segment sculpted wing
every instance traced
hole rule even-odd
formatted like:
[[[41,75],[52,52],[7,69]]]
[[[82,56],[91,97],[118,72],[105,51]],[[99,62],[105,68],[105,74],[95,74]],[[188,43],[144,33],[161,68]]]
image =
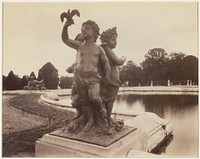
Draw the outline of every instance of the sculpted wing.
[[[77,9],[73,9],[71,12],[71,14],[72,16],[77,15],[79,17],[80,17],[80,13]]]

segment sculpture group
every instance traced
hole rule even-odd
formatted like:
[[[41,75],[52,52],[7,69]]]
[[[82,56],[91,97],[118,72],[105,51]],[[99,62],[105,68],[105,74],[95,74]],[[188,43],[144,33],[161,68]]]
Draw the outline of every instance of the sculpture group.
[[[83,23],[81,29],[81,33],[77,35],[75,39],[73,40],[69,38],[68,31],[69,26],[74,25],[73,15],[77,15],[80,16],[80,13],[76,10],[72,10],[71,13],[69,9],[68,12],[61,14],[61,21],[64,21],[64,17],[67,19],[64,25],[62,33],[62,41],[68,46],[76,50],[76,59],[75,63],[70,66],[66,71],[70,73],[74,73],[74,81],[71,94],[72,98],[72,106],[77,109],[77,114],[68,126],[68,130],[71,132],[82,131],[87,132],[94,128],[98,129],[107,134],[111,134],[110,128],[114,126],[116,130],[120,130],[121,127],[123,127],[123,123],[112,120],[111,115],[113,104],[117,95],[119,88],[120,84],[119,73],[118,67],[126,61],[125,57],[118,58],[113,51],[117,44],[117,34],[116,27],[107,30],[100,34],[100,30],[98,25],[93,21],[89,20]],[[99,36],[102,43],[100,46],[96,44],[96,41]]]

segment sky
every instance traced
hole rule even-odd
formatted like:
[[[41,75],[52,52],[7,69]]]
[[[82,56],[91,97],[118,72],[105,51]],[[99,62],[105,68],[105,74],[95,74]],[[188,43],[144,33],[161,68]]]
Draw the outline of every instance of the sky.
[[[133,60],[138,65],[145,59],[144,56],[150,49],[157,48],[164,48],[167,53],[180,52],[190,55],[198,56],[198,42],[197,40],[198,32],[197,2],[122,2],[103,2],[99,3],[95,2],[82,2],[42,3],[37,2],[33,3],[16,3],[7,2],[3,4],[3,75],[7,76],[10,71],[13,70],[13,72],[21,77],[24,75],[29,75],[33,70],[38,76],[38,70],[49,61],[58,69],[59,76],[72,76],[65,71],[67,67],[74,63],[76,56],[76,50],[71,49],[62,42],[61,35],[63,24],[60,20],[60,14],[63,12],[67,12],[68,9],[78,9],[80,13],[80,17],[75,16],[74,19],[75,24],[69,27],[69,35],[72,40],[81,30],[81,24],[88,20],[93,20],[99,25],[101,33],[108,29],[116,26],[118,35],[118,43],[114,51],[118,56],[126,56],[127,60]],[[96,44],[100,44],[99,39]]]

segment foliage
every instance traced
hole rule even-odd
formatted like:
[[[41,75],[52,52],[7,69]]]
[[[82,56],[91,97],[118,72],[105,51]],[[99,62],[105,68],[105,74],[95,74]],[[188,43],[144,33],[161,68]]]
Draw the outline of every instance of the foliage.
[[[194,56],[190,55],[186,56],[183,52],[178,52],[180,53],[172,52],[169,56],[163,48],[154,48],[149,50],[147,54],[145,54],[145,60],[138,66],[131,60],[124,65],[119,68],[121,82],[124,83],[128,81],[129,86],[138,86],[140,82],[142,86],[146,85],[150,85],[151,80],[153,80],[154,85],[167,85],[167,81],[169,80],[175,84],[180,84],[178,83],[186,84],[188,80],[192,80],[196,84],[198,84],[198,58]],[[60,77],[60,85],[59,82],[58,71],[49,61],[39,70],[38,75],[38,80],[44,80],[45,87],[48,89],[58,89],[58,83],[61,88],[71,88],[72,84],[74,80],[72,77]],[[22,89],[28,82],[28,76],[25,76],[21,79],[11,71],[10,72],[7,77],[3,76],[3,90],[11,90]],[[36,79],[34,72],[31,72],[30,76],[34,76]]]
[[[141,68],[139,67],[131,60],[132,61],[127,61],[126,65],[124,65],[120,67],[120,79],[123,84],[124,82],[128,81],[129,85],[130,86],[134,86],[138,85],[139,81],[140,83]]]
[[[194,56],[190,56],[192,55],[185,56],[185,54],[181,53],[173,53],[170,55],[170,59],[168,63],[169,74],[168,75],[169,79],[176,81],[191,80],[197,84],[198,82],[198,59]]]
[[[181,53],[171,53],[169,57],[168,66],[169,71],[168,76],[168,78],[174,81],[179,81],[184,80],[183,76],[184,72],[182,69],[183,65],[183,60],[185,56],[185,54],[184,54],[180,52]]]
[[[34,71],[33,73],[32,71],[29,77],[33,76],[35,80],[36,78]]]
[[[183,75],[183,79],[189,79],[196,83],[198,83],[198,60],[195,56],[190,55],[186,56],[183,60],[183,63],[182,72],[184,72]]]
[[[145,60],[141,63],[142,71],[142,83],[149,84],[151,80],[155,81],[159,81],[166,80],[167,75],[168,71],[167,66],[167,60],[168,62],[167,54],[164,49],[160,48],[153,48],[155,49],[150,49],[148,53],[145,56]]]
[[[3,90],[6,90],[6,76],[3,75],[2,78],[3,86],[2,84]]]
[[[19,89],[20,79],[18,76],[13,73],[13,71],[10,71],[8,75],[5,80],[5,86],[6,90],[15,90]]]
[[[191,80],[196,84],[198,84],[198,58],[194,56],[189,55],[187,56],[183,53],[176,53],[174,52],[169,55],[166,53],[164,49],[160,48],[153,48],[155,49],[150,49],[146,55],[145,56],[145,60],[141,63],[141,67],[135,65],[133,61],[129,61],[124,65],[120,68],[120,78],[122,82],[123,83],[127,81],[128,81],[130,87],[131,86],[138,86],[139,84],[144,85],[150,85],[151,81],[152,79],[154,84],[155,85],[167,85],[167,81],[169,80],[175,84],[180,84],[178,83],[186,84],[187,80]]]
[[[69,76],[63,77],[63,75],[60,79],[60,84],[58,85],[62,88],[60,89],[71,88],[72,86],[73,81],[74,83],[74,78],[72,77],[67,77]]]
[[[28,85],[29,77],[27,75],[24,75],[20,81],[20,84],[19,89],[23,89],[25,85],[26,87]]]

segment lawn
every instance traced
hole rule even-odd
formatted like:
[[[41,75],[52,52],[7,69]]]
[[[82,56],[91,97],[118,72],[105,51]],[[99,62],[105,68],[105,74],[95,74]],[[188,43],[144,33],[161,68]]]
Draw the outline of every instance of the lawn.
[[[3,110],[2,108],[3,116],[3,125],[2,123],[3,131],[3,157],[8,157],[15,156],[18,154],[34,154],[35,146],[35,141],[46,133],[50,132],[67,124],[69,120],[74,116],[74,114],[65,110],[58,109],[38,102],[40,95],[38,94],[28,94],[24,95],[11,96],[5,95],[3,97]]]

